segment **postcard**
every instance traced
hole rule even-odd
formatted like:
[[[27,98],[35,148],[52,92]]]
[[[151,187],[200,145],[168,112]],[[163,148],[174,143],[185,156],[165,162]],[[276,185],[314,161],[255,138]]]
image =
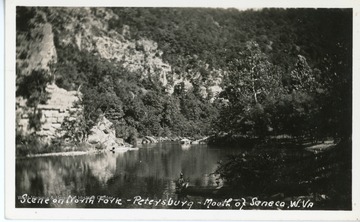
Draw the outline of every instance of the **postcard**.
[[[222,3],[215,1],[148,1],[72,1],[16,0],[6,2],[5,76],[6,124],[5,158],[6,219],[198,220],[359,220],[359,156],[356,125],[358,120],[356,103],[359,66],[359,3],[355,1],[305,1],[301,3],[289,3],[285,1],[230,1]]]

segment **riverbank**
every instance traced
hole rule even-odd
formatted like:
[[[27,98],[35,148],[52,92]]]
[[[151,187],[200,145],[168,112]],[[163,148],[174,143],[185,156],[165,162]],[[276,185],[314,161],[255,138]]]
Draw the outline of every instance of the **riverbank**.
[[[287,135],[282,135],[263,137],[264,138],[228,134],[224,133],[224,134],[210,136],[207,140],[207,144],[211,146],[220,146],[237,147],[241,145],[242,148],[250,148],[267,146],[288,147],[294,148],[305,149],[308,151],[316,153],[331,149],[337,144],[332,138],[328,138],[320,140],[317,140],[305,137],[294,137]]]
[[[182,141],[186,141],[186,144],[207,144],[208,136],[189,137],[176,136],[168,137],[166,137],[147,136],[143,137],[137,138],[137,145],[144,144],[154,143],[165,142],[177,142],[182,143]]]
[[[50,153],[34,154],[30,154],[26,156],[22,157],[18,157],[18,159],[25,158],[32,158],[41,157],[58,156],[76,156],[89,154],[94,153],[104,152],[102,151],[96,150],[92,150],[90,151],[76,151],[58,152]]]
[[[16,158],[30,158],[34,157],[57,156],[68,156],[83,155],[91,153],[96,153],[105,151],[120,152],[125,152],[129,150],[135,149],[129,144],[125,143],[119,146],[114,146],[110,148],[96,144],[91,144],[87,142],[73,143],[75,142],[66,142],[62,140],[54,140],[50,143],[44,142],[35,136],[30,136],[26,137],[22,137],[20,141],[19,139],[16,144]]]
[[[44,157],[57,156],[75,156],[92,154],[96,153],[109,152],[126,152],[132,150],[138,150],[138,148],[126,147],[117,147],[119,148],[111,149],[112,150],[104,149],[97,149],[91,148],[86,151],[72,151],[54,152],[44,153],[32,154],[28,154],[25,156],[17,156],[17,159],[28,158]]]
[[[136,147],[145,144],[172,141],[180,142],[184,137],[177,136],[169,137],[158,137],[148,136],[137,138],[136,142],[134,145],[124,142],[124,140],[120,138],[116,138],[102,139],[103,141],[99,142],[100,140],[95,143],[91,140],[87,142],[86,141],[78,143],[72,142],[65,142],[64,140],[56,139],[51,141],[51,143],[42,141],[41,138],[34,135],[27,136],[18,136],[16,142],[16,157],[20,158],[50,156],[81,155],[104,151],[121,152],[125,152],[129,150],[137,149]]]

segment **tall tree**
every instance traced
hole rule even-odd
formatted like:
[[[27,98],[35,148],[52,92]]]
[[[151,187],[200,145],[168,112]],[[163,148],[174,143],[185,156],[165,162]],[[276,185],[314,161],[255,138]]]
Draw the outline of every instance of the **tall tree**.
[[[257,135],[255,134],[264,135],[271,127],[269,115],[266,110],[266,101],[274,97],[278,96],[282,89],[281,82],[281,73],[277,71],[276,67],[269,62],[267,56],[261,51],[259,45],[255,42],[251,41],[246,43],[244,50],[238,53],[238,57],[231,61],[230,66],[229,74],[226,81],[224,91],[220,94],[220,98],[225,99],[225,105],[222,114],[223,120],[225,120],[227,124],[223,124],[231,128],[236,132],[246,134]]]

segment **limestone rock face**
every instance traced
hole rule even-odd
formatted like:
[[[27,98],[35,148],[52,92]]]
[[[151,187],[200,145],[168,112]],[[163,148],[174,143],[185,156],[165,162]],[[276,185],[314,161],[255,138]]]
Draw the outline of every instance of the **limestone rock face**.
[[[50,139],[61,137],[65,133],[62,128],[62,125],[65,119],[77,118],[82,115],[82,107],[77,104],[77,102],[81,96],[80,92],[72,91],[67,91],[58,87],[54,84],[46,86],[46,90],[49,94],[49,98],[46,104],[40,104],[37,108],[38,112],[41,112],[41,126],[40,130],[35,132],[29,128],[29,114],[33,112],[33,108],[27,107],[26,104],[26,100],[21,97],[16,97],[17,129],[21,134],[26,135],[33,133],[43,138],[43,140],[48,142]]]
[[[94,145],[99,148],[102,149],[112,149],[117,148],[124,145],[123,141],[121,139],[117,138],[116,137],[115,130],[113,127],[113,123],[106,118],[105,116],[101,116],[99,119],[98,123],[94,126],[93,127],[90,132],[92,132],[88,136],[87,142]]]
[[[17,117],[17,129],[22,135],[27,135],[34,133],[45,142],[49,143],[53,138],[61,138],[68,133],[64,126],[64,121],[75,121],[82,117],[83,113],[82,107],[78,104],[81,94],[76,91],[69,91],[60,88],[53,84],[46,87],[46,90],[49,94],[49,98],[46,104],[42,104],[37,107],[39,113],[41,111],[41,127],[39,131],[35,131],[29,128],[29,116],[33,109],[26,106],[26,100],[21,97],[17,97],[16,109]],[[87,142],[99,148],[111,149],[120,147],[125,145],[124,140],[116,137],[115,130],[113,127],[113,123],[108,120],[105,116],[101,116],[98,123],[91,129],[90,135],[88,135]],[[75,129],[75,131],[79,132],[83,129]]]
[[[143,38],[136,40],[130,38],[131,27],[124,25],[121,33],[114,30],[109,30],[109,20],[114,19],[118,19],[118,17],[111,9],[103,8],[89,8],[83,7],[79,8],[76,7],[72,8],[58,8],[50,9],[53,16],[65,16],[68,18],[62,26],[63,31],[58,34],[59,43],[65,46],[71,44],[76,46],[79,50],[83,50],[91,52],[96,52],[96,54],[105,59],[118,61],[122,63],[123,67],[131,71],[137,71],[142,73],[144,78],[154,75],[159,76],[162,85],[166,86],[172,70],[170,65],[161,59],[163,52],[159,49],[157,43],[149,39]]]

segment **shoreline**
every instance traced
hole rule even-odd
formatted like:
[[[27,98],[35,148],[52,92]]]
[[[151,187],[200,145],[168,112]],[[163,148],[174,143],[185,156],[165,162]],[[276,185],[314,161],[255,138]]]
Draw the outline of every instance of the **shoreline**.
[[[107,150],[113,152],[125,152],[131,150],[136,150],[143,145],[148,144],[156,144],[164,142],[180,142],[180,140],[187,137],[174,136],[170,137],[144,136],[146,137],[142,137],[136,138],[136,146],[134,147],[130,144],[124,142],[119,146],[112,146],[106,148],[97,148],[97,146],[86,141],[80,144],[76,145],[55,145],[55,149],[49,149],[50,144],[43,143],[37,138],[34,140],[37,141],[33,144],[16,144],[16,152],[20,152],[15,154],[16,159],[30,158],[52,156],[76,156],[89,154],[94,153],[99,153],[103,152]],[[32,146],[38,147],[37,149],[31,150],[32,149],[27,147]],[[190,139],[196,142],[195,137]],[[198,141],[202,140],[204,137],[202,139],[198,139]],[[197,142],[193,144],[198,144]]]
[[[103,150],[94,149],[90,149],[86,151],[65,151],[57,152],[43,153],[33,154],[29,154],[25,156],[19,156],[15,158],[17,159],[21,159],[34,158],[41,157],[60,156],[78,156],[82,155],[93,154],[102,153],[107,151],[114,152],[126,152],[132,150],[138,150],[138,148],[124,147],[119,147],[114,150],[102,149]]]
[[[133,150],[137,150],[140,148],[138,147],[133,147],[124,146],[113,149],[99,149],[91,148],[87,150],[77,150],[79,151],[74,150],[64,151],[54,152],[42,153],[28,154],[24,156],[17,156],[16,159],[33,158],[39,157],[60,156],[77,156],[90,154],[101,153],[106,151],[115,152],[125,152]],[[335,144],[331,141],[325,141],[325,143],[321,143],[313,144],[309,146],[304,146],[303,148],[308,151],[313,152],[322,152],[326,150],[334,148]],[[161,137],[160,139],[155,137],[157,141],[148,144],[155,144],[163,142],[170,142],[179,141],[175,140],[161,140]],[[145,144],[139,143],[138,144],[139,146],[143,145]],[[193,144],[197,144],[199,143],[195,143]]]

